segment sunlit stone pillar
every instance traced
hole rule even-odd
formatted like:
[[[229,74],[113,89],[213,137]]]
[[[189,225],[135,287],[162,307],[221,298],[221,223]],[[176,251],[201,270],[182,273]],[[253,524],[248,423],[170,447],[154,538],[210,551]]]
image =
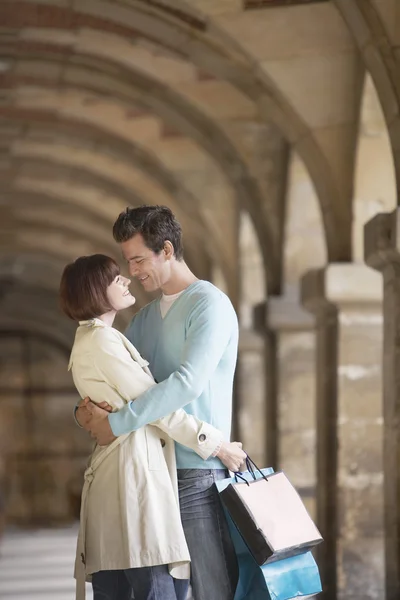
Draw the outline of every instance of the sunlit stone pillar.
[[[278,467],[284,471],[301,495],[312,515],[315,511],[315,370],[315,348],[314,317],[299,304],[297,297],[271,296],[268,305],[268,329],[274,332],[278,340],[277,353],[277,375],[279,382],[277,393]]]
[[[324,598],[331,600],[381,600],[384,596],[383,571],[382,439],[381,373],[382,329],[381,285],[379,275],[362,264],[333,264],[324,269],[308,272],[303,279],[302,291],[303,303],[316,316],[317,425],[317,520],[326,542],[318,548],[318,556],[324,587]]]
[[[239,340],[239,355],[236,376],[236,392],[238,396],[238,414],[237,422],[238,436],[243,444],[244,449],[259,467],[265,467],[267,459],[265,449],[266,424],[265,385],[265,349],[263,336],[251,329],[241,329]]]
[[[381,272],[383,276],[383,392],[384,448],[383,452],[384,478],[384,532],[386,600],[398,600],[400,596],[400,208],[390,213],[378,214],[366,224],[364,245],[365,259],[368,265]]]

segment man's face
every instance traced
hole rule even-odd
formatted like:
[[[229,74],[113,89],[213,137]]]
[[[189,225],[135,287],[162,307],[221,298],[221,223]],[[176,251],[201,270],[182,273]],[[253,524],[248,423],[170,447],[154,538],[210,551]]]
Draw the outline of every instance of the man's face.
[[[163,249],[158,255],[147,247],[141,234],[138,234],[129,240],[121,243],[122,252],[129,265],[129,273],[138,280],[146,292],[152,292],[161,288],[168,280],[170,276],[170,261]]]

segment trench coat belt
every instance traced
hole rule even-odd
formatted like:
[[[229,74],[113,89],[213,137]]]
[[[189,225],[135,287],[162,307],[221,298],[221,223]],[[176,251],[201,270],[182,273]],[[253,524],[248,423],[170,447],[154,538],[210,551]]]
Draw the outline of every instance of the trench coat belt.
[[[88,494],[97,469],[108,456],[129,437],[130,434],[121,435],[102,451],[98,454],[89,467],[85,470],[84,477],[84,481],[81,498],[80,523],[77,552],[78,561],[77,561],[76,586],[76,600],[85,600],[86,596],[85,590],[86,572],[86,546],[85,539],[87,515],[87,504]]]

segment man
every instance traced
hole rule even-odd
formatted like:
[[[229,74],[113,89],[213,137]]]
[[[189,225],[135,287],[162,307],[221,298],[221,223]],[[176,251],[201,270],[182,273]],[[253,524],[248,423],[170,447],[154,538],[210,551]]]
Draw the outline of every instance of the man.
[[[230,439],[233,379],[237,356],[238,326],[236,314],[228,297],[210,283],[198,280],[183,260],[183,252],[181,227],[169,208],[161,206],[144,206],[122,212],[113,227],[114,238],[120,244],[131,273],[148,292],[161,291],[163,296],[144,307],[133,319],[126,335],[149,362],[151,370],[159,384],[151,388],[117,413],[109,414],[85,399],[76,411],[77,420],[103,445],[111,442],[115,437],[135,430],[181,408],[221,430],[226,440]],[[192,584],[195,600],[233,600],[237,579],[237,562],[214,481],[227,476],[227,472],[218,458],[203,460],[187,447],[176,444],[177,467],[182,521],[192,561]],[[240,464],[246,455],[237,447],[236,465]]]

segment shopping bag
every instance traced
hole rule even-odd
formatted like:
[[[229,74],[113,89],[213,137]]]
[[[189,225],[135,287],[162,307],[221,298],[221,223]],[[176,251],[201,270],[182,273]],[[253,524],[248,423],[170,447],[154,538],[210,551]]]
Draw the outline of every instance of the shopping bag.
[[[221,493],[221,498],[231,517],[257,562],[260,565],[304,553],[324,540],[307,511],[301,498],[284,473],[278,472],[267,476],[261,472],[248,456],[246,462],[251,476],[250,480],[242,477],[240,473],[235,476],[235,481],[229,484]],[[259,472],[260,478],[255,478],[255,472]]]
[[[311,552],[280,560],[262,566],[258,565],[243,539],[225,507],[224,508],[230,533],[238,561],[239,575],[237,587],[234,600],[289,600],[295,598],[305,599],[322,591],[321,583],[318,568]],[[215,482],[220,493],[230,484],[236,481],[234,477]],[[264,475],[271,475],[274,469],[268,468],[255,473],[256,479]],[[254,477],[248,472],[243,472],[241,476],[250,481]]]

